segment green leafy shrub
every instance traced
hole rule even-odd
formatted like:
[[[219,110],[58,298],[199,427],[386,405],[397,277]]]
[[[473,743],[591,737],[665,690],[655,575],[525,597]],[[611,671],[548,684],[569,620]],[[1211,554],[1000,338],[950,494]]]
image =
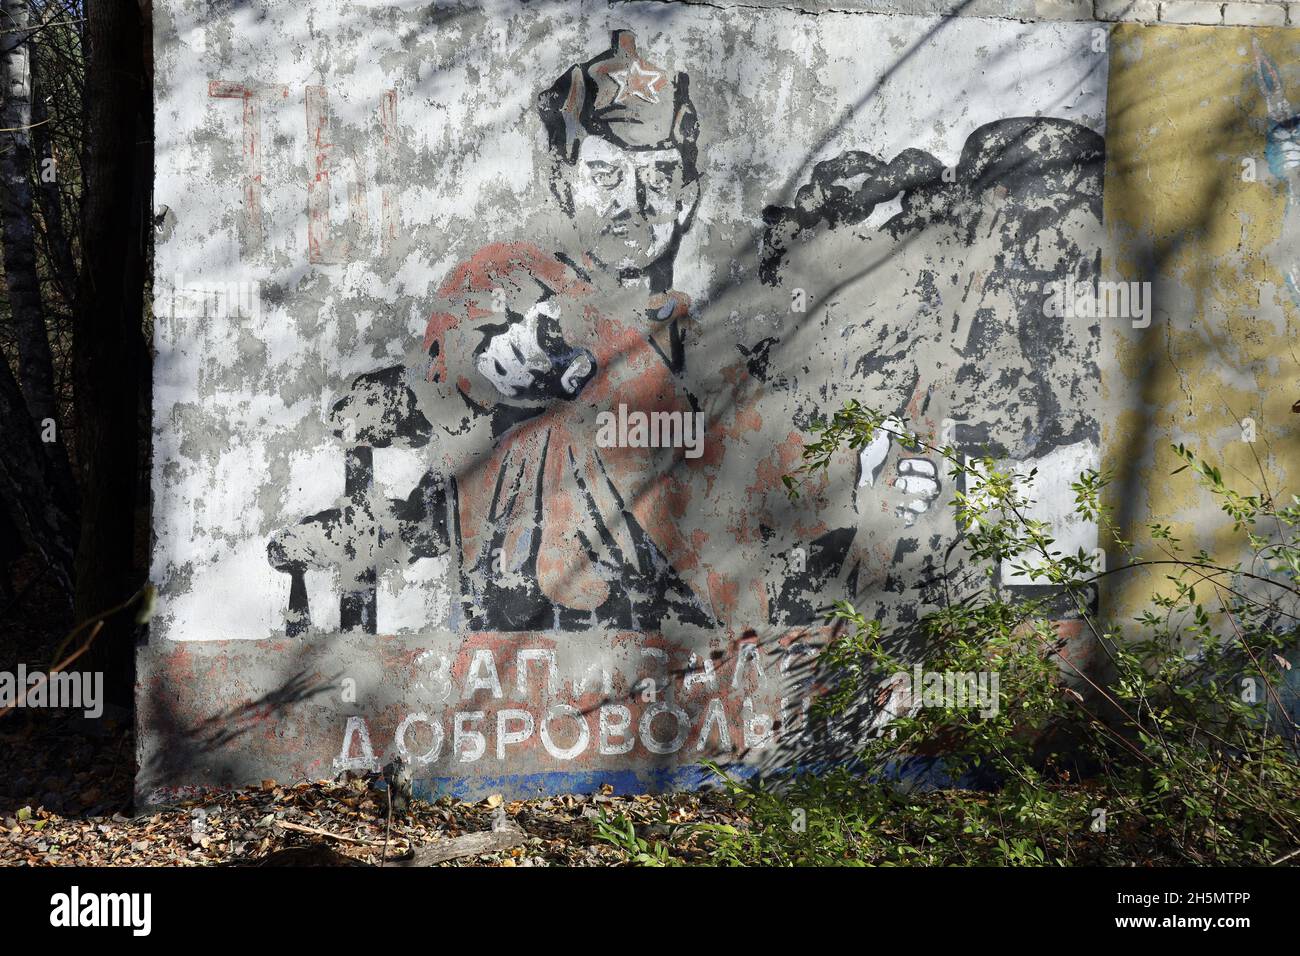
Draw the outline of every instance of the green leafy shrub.
[[[1267,493],[1244,495],[1226,486],[1219,470],[1178,445],[1182,467],[1213,496],[1243,542],[1243,562],[1220,566],[1204,550],[1190,553],[1165,524],[1148,525],[1155,553],[1141,555],[1122,537],[1102,499],[1110,477],[1089,471],[1072,484],[1075,514],[1098,525],[1109,552],[1125,558],[1118,566],[1100,572],[1091,553],[1062,554],[1046,524],[1026,517],[1025,480],[988,458],[971,460],[886,425],[886,417],[852,402],[817,429],[799,471],[784,480],[793,497],[806,476],[827,468],[839,447],[862,449],[883,428],[908,449],[923,449],[944,459],[959,490],[951,502],[976,584],[920,619],[921,660],[896,657],[880,624],[844,602],[831,615],[845,626],[820,658],[836,683],[812,708],[815,720],[829,720],[873,706],[887,717],[860,747],[858,766],[772,783],[734,781],[715,768],[753,826],[708,833],[714,863],[780,865],[864,863],[890,865],[1265,864],[1300,860],[1300,738],[1285,691],[1300,605],[1300,497],[1283,506]],[[897,676],[921,672],[997,674],[995,713],[947,698],[939,706],[918,706],[916,686],[899,698]],[[1158,574],[1161,586],[1128,635],[1102,621],[1094,604],[1101,579],[1138,570]],[[937,754],[954,777],[976,773],[996,782],[992,789],[916,789],[896,768]],[[1106,675],[1086,673],[1071,662],[1057,622],[1064,603],[1103,654]],[[996,571],[1005,561],[1039,587],[1029,600],[1000,585]]]

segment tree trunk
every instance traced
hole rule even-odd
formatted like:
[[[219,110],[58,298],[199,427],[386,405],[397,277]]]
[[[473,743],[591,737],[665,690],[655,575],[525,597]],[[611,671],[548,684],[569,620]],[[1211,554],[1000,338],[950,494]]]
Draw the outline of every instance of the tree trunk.
[[[60,188],[57,178],[60,174],[44,96],[42,85],[42,69],[38,67],[33,73],[32,114],[33,120],[33,145],[42,162],[54,158],[54,176],[47,178],[42,173],[36,188],[36,196],[44,224],[47,258],[56,280],[60,295],[70,311],[75,306],[78,270],[71,241],[64,220]]]
[[[75,513],[73,481],[66,451],[59,432],[52,356],[46,327],[38,275],[33,211],[31,131],[32,101],[31,65],[27,0],[0,0],[0,80],[4,95],[0,116],[0,234],[10,308],[15,328],[21,385],[33,431],[40,435],[58,507]],[[8,427],[16,427],[21,419],[15,419]]]
[[[152,173],[151,93],[146,82],[147,21],[143,10],[121,0],[86,0],[87,74],[82,256],[73,350],[78,459],[82,491],[81,534],[76,563],[77,579],[76,610],[79,620],[98,614],[128,599],[144,579],[135,559],[135,515],[138,486],[140,367],[149,202]],[[129,703],[133,688],[133,627],[131,614],[122,612],[108,621],[89,657],[88,669],[104,671],[108,698]]]
[[[23,547],[32,551],[47,565],[71,603],[73,566],[72,540],[75,534],[71,517],[59,508],[49,493],[48,467],[35,429],[24,427],[0,427],[0,506],[7,520],[0,521],[0,533],[16,534]],[[18,422],[27,423],[28,415],[25,402],[7,362],[0,358],[0,423]],[[14,540],[0,541],[0,560],[10,560],[17,552]]]

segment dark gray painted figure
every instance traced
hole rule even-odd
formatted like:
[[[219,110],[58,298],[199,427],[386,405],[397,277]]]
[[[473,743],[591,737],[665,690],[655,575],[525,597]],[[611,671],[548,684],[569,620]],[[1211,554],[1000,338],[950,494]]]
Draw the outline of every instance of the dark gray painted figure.
[[[857,399],[942,447],[1045,469],[1051,481],[1078,477],[1069,469],[1097,464],[1098,317],[1054,314],[1053,298],[1066,290],[1095,290],[1100,268],[1104,142],[1096,132],[1062,119],[1017,118],[990,123],[971,133],[954,168],[927,153],[909,148],[888,162],[864,152],[848,152],[817,165],[791,207],[768,207],[759,275],[766,284],[801,290],[818,303],[797,336],[765,344],[759,374],[792,393],[792,413],[801,425],[832,412],[849,399]],[[957,533],[950,509],[935,507],[947,480],[942,462],[907,451],[882,434],[860,456],[857,498],[870,493],[899,521],[873,542],[864,540],[862,503],[856,499],[808,549],[802,570],[782,576],[772,589],[771,621],[788,625],[812,622],[835,597],[874,600],[878,615],[906,624],[921,606],[936,603],[941,587],[960,592],[960,569],[951,566]],[[808,341],[839,341],[843,361],[819,364],[806,359]],[[880,306],[862,312],[861,301]]]

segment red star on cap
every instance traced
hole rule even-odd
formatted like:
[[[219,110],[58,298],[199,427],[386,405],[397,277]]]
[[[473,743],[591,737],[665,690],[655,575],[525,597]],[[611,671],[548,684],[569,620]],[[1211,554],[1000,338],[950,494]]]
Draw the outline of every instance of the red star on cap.
[[[631,96],[636,96],[648,103],[657,104],[659,100],[658,91],[664,84],[664,74],[652,68],[644,68],[634,60],[626,70],[612,72],[608,75],[618,84],[619,90],[614,99],[614,103],[623,103]]]

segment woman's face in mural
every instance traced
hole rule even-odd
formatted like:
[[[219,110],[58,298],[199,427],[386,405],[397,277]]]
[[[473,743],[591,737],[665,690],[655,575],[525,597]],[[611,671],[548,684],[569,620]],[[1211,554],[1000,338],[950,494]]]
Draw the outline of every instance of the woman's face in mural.
[[[669,252],[675,233],[687,220],[698,195],[697,183],[687,183],[681,153],[675,148],[652,150],[626,150],[600,137],[588,136],[582,141],[576,162],[572,168],[570,181],[573,213],[585,251],[602,266],[622,270],[645,270]]]

